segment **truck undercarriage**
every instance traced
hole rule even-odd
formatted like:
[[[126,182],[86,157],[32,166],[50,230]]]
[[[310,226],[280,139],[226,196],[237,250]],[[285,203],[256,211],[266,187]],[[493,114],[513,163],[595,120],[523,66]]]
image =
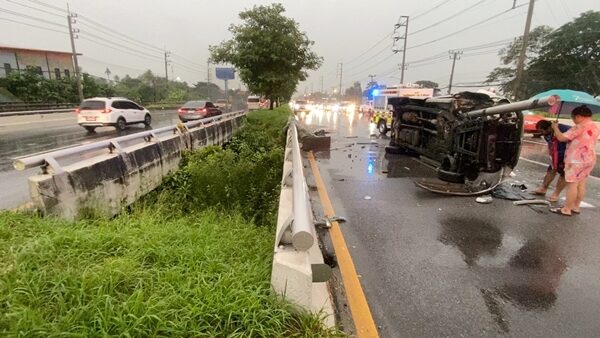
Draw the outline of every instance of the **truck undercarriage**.
[[[462,92],[451,96],[424,98],[395,97],[388,100],[393,107],[393,118],[390,145],[386,148],[386,152],[397,153],[402,152],[420,156],[422,160],[436,169],[439,180],[420,180],[415,183],[421,187],[436,192],[459,195],[479,194],[493,189],[518,163],[523,131],[523,117],[521,110],[547,106],[555,103],[555,98],[511,103],[506,99],[473,92]]]

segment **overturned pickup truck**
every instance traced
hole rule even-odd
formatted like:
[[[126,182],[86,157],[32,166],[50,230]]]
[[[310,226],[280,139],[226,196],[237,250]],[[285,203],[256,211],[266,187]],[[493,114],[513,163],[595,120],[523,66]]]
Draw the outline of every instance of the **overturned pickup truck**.
[[[541,99],[510,103],[507,99],[474,92],[463,92],[449,96],[424,98],[397,97],[389,99],[389,104],[393,106],[393,118],[390,144],[385,151],[389,153],[406,153],[419,155],[423,162],[435,168],[439,179],[422,179],[415,181],[417,185],[430,191],[458,195],[469,195],[483,193],[492,189],[516,166],[519,158],[523,128],[523,119],[522,110],[548,107],[558,103],[559,98],[554,96]]]

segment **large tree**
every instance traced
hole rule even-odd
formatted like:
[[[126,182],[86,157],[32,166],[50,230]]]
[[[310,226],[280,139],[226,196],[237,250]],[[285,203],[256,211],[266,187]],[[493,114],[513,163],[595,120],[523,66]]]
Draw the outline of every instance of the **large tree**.
[[[304,32],[300,31],[298,23],[294,20],[283,15],[286,9],[280,4],[273,4],[266,6],[255,6],[238,14],[243,23],[236,25],[231,25],[229,29],[233,36],[231,40],[223,41],[220,45],[211,47],[211,61],[217,63],[230,63],[236,68],[240,78],[248,87],[251,92],[265,96],[271,101],[271,110],[275,101],[289,100],[293,94],[299,82],[307,78],[307,70],[315,70],[322,64],[322,58],[316,55],[310,48],[315,43],[310,40]]]
[[[565,88],[584,91],[596,95],[600,94],[600,11],[587,11],[573,21],[562,26],[547,37],[546,43],[540,51],[539,56],[530,62],[527,72],[530,79],[529,86],[537,92],[553,88]]]
[[[495,68],[488,76],[487,83],[500,83],[501,91],[507,95],[514,96],[513,90],[514,82],[516,75],[516,67],[523,43],[523,37],[519,36],[512,41],[508,46],[500,50],[498,54],[503,65]],[[531,60],[537,57],[545,43],[548,36],[553,29],[547,26],[539,26],[530,31],[526,52],[526,60]],[[522,77],[522,83],[518,97],[529,97],[527,82],[529,81],[529,75],[525,70]]]

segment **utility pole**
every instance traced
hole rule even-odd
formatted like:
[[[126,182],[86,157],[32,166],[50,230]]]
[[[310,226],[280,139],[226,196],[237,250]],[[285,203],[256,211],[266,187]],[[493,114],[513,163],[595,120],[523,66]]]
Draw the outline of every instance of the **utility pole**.
[[[169,59],[168,59],[171,54],[169,51],[165,51],[164,53],[164,57],[165,73],[166,82],[168,87],[168,80],[169,82],[168,75],[168,69]]]
[[[207,99],[210,100],[211,93],[210,82],[210,61],[211,60],[207,59],[207,95]]]
[[[374,77],[375,79],[376,75],[371,75],[371,74],[367,76],[370,78],[370,83],[373,83],[374,81]]]
[[[79,97],[82,102],[84,99],[83,91],[82,87],[80,71],[76,49],[75,44],[75,39],[79,37],[73,34],[79,33],[79,29],[73,29],[72,24],[76,23],[76,19],[77,15],[76,13],[71,13],[69,6],[67,3],[67,16],[70,39],[72,50],[72,54],[78,92]]]
[[[339,70],[339,94],[341,97],[342,93],[342,87],[343,69],[343,64],[341,61],[339,64],[338,62]]]
[[[460,59],[460,55],[464,54],[463,53],[463,51],[459,50],[451,50],[450,49],[449,54],[451,54],[450,59],[453,60],[451,73],[450,77],[448,90],[448,94],[451,94],[452,85],[453,81],[453,77],[455,68],[455,64],[457,59]]]
[[[320,91],[322,94],[324,90],[324,78],[322,75],[320,81],[321,82]]]
[[[107,81],[110,85],[111,80],[110,79],[111,72],[109,68],[107,67],[104,73],[107,75]]]
[[[518,92],[522,76],[528,43],[529,37],[529,33],[531,24],[535,0],[530,0],[529,5],[525,28],[522,40],[521,54],[520,54],[517,65],[515,81],[513,88],[513,95],[515,99],[518,99]]]
[[[400,16],[398,23],[394,27],[394,35],[393,40],[394,38],[393,53],[397,53],[401,51],[403,55],[402,57],[401,72],[401,84],[405,83],[404,82],[404,76],[406,68],[405,64],[406,58],[407,42],[408,32],[409,16]],[[403,46],[401,50],[396,48],[396,42],[403,39]],[[404,27],[404,35],[400,35],[399,29]]]

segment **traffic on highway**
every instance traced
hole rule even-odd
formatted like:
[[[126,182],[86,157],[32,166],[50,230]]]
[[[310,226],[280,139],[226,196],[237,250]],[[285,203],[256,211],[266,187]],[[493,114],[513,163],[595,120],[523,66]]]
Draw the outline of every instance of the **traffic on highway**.
[[[374,2],[305,0],[258,3],[243,1],[102,1],[0,0],[0,337],[502,337],[600,337],[597,310],[600,306],[600,99],[600,2],[596,0],[493,1],[489,0],[381,1]]]

